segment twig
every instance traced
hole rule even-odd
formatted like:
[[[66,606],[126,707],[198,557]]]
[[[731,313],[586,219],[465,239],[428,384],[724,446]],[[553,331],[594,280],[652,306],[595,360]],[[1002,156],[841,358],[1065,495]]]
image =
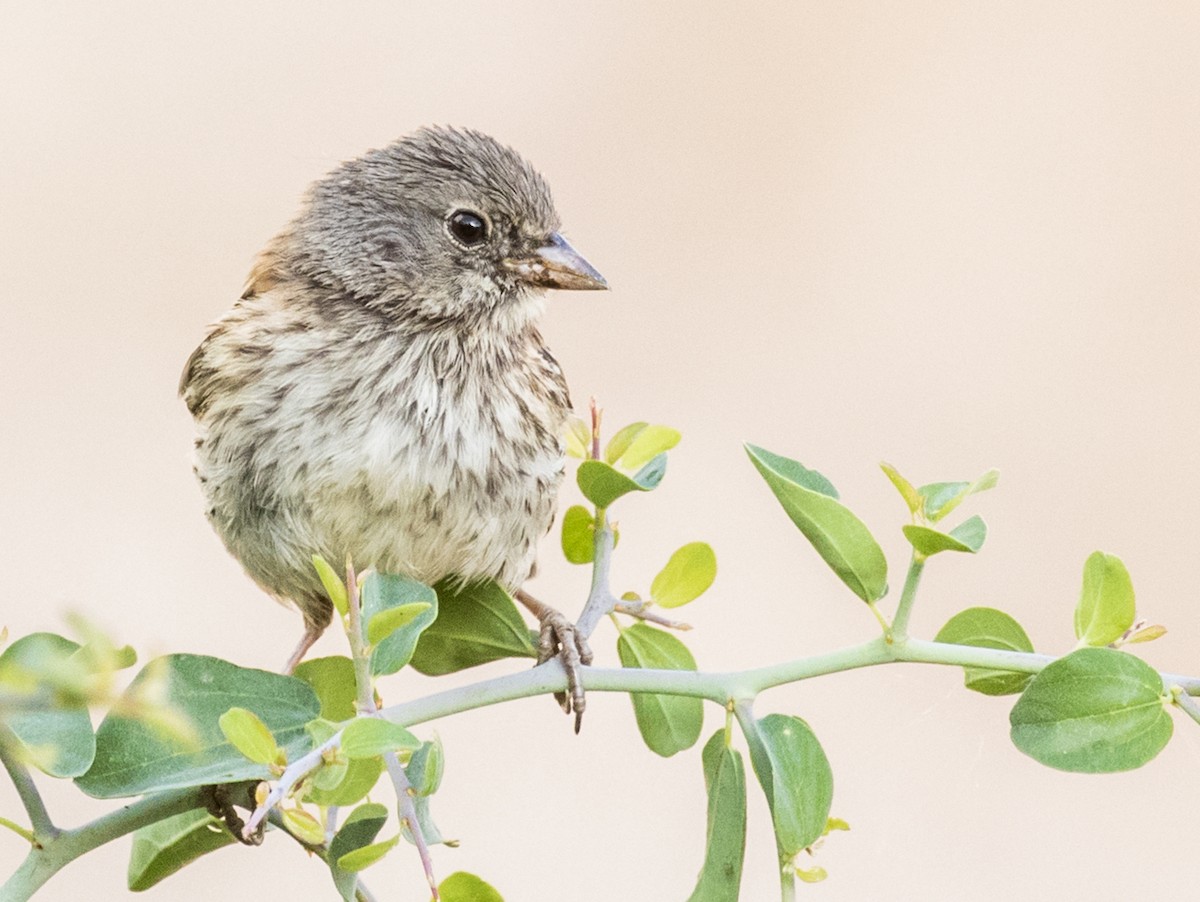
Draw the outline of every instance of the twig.
[[[393,751],[384,754],[385,764],[394,786],[398,801],[399,814],[403,822],[407,825],[418,853],[435,902],[439,897],[438,889],[429,848],[422,831],[415,807],[411,785],[397,755]]]
[[[651,622],[667,628],[682,631],[688,631],[692,629],[691,625],[685,622],[668,619],[654,612],[646,607],[644,602],[633,602],[617,601],[614,606],[614,611],[623,614],[645,621]]]
[[[42,843],[57,836],[60,832],[51,819],[45,804],[28,768],[19,760],[17,750],[19,741],[9,728],[0,723],[0,757],[14,785],[29,818],[34,838],[31,843],[38,848]]]

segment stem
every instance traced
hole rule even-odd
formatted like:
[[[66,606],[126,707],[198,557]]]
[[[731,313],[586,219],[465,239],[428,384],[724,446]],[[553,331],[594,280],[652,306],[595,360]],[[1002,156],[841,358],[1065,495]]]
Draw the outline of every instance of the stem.
[[[1170,685],[1170,691],[1173,703],[1180,708],[1190,717],[1200,725],[1200,707],[1184,690],[1182,686],[1176,685]]]
[[[361,613],[361,600],[356,576],[352,563],[348,557],[346,564],[346,581],[348,597],[348,621],[347,636],[355,673],[357,706],[360,711],[372,714],[376,709],[370,664],[370,657],[367,647]]]
[[[22,864],[0,888],[0,898],[7,902],[25,902],[58,871],[74,860],[98,847],[147,825],[194,808],[203,807],[202,788],[197,787],[155,794],[144,798],[74,829],[61,831],[51,839],[44,841],[43,847],[31,850]]]
[[[782,864],[780,869],[781,879],[781,902],[795,902],[796,896],[796,889],[794,872],[789,864]]]
[[[914,550],[906,577],[899,604],[892,622],[891,632],[894,641],[901,643],[907,639],[908,624],[926,559]]]
[[[617,603],[609,587],[609,575],[613,545],[613,534],[608,524],[605,508],[599,508],[596,512],[595,524],[594,555],[591,588],[583,610],[576,624],[576,631],[586,639],[590,636],[602,617],[613,611]]]
[[[394,786],[398,801],[398,812],[402,822],[407,824],[420,859],[435,902],[439,897],[438,889],[428,845],[423,834],[413,799],[412,787],[403,768],[395,752],[389,752],[384,755],[385,764]]]
[[[11,779],[30,820],[32,831],[31,842],[37,847],[44,841],[52,839],[60,832],[51,819],[36,785],[28,768],[18,759],[17,750],[19,741],[9,728],[0,723],[0,758]]]
[[[690,631],[693,627],[685,622],[673,620],[649,610],[645,602],[632,601],[634,602],[617,601],[614,605],[614,612],[624,614],[633,618],[657,624],[666,628],[681,631]]]

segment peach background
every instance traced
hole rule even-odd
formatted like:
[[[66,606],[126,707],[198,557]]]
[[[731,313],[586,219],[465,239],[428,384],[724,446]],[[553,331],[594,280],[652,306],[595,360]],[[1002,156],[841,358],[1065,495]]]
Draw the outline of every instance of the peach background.
[[[1197,568],[1200,227],[1200,6],[1181,3],[662,4],[458,3],[422,8],[400,4],[5,4],[0,10],[0,500],[6,588],[0,618],[14,633],[61,628],[63,611],[82,609],[144,654],[187,649],[273,669],[292,645],[299,621],[260,596],[208,529],[189,467],[191,423],[174,390],[181,365],[209,322],[236,298],[255,251],[291,216],[303,186],[339,161],[431,121],[474,125],[515,145],[548,175],[572,239],[612,282],[611,294],[553,297],[545,329],[581,404],[598,394],[614,427],[638,417],[676,425],[685,434],[660,492],[622,503],[617,588],[643,588],[676,545],[703,537],[717,548],[721,570],[715,590],[688,610],[693,650],[705,668],[738,668],[817,652],[864,639],[876,626],[793,531],[738,447],[747,438],[822,469],[882,539],[900,586],[902,505],[875,465],[888,458],[916,480],[971,478],[992,464],[1003,469],[1002,487],[973,504],[993,530],[980,558],[938,559],[930,568],[913,627],[928,637],[957,609],[986,603],[1010,610],[1045,652],[1066,652],[1083,558],[1097,547],[1122,555],[1133,574],[1142,613],[1172,630],[1142,653],[1160,668],[1200,674]],[[1195,886],[1186,851],[1200,808],[1200,730],[1178,718],[1176,740],[1144,771],[1104,778],[1056,774],[1023,757],[1007,741],[1008,702],[966,694],[955,670],[907,666],[848,673],[769,693],[759,707],[804,715],[822,739],[838,779],[834,812],[853,825],[818,853],[830,880],[801,890],[806,899],[1181,899]],[[664,762],[640,745],[626,698],[595,695],[580,738],[543,698],[442,721],[450,762],[435,813],[463,848],[437,851],[438,869],[478,871],[514,900],[684,899],[702,859],[704,804],[698,749]],[[150,898],[187,900],[241,893],[300,900],[331,898],[325,873],[280,838],[261,850],[226,850],[162,885]],[[45,898],[121,898],[127,841],[80,861],[50,884]],[[754,789],[743,899],[777,897],[767,809]],[[573,611],[582,602],[588,574],[561,561],[550,537],[537,591]],[[414,857],[399,855],[369,874],[386,898],[424,899]],[[49,786],[53,808],[68,823],[105,808]],[[407,675],[386,685],[389,701],[445,686]],[[19,842],[0,834],[2,871],[19,860]],[[616,661],[610,632],[600,633],[600,660]],[[19,812],[5,783],[0,811]]]

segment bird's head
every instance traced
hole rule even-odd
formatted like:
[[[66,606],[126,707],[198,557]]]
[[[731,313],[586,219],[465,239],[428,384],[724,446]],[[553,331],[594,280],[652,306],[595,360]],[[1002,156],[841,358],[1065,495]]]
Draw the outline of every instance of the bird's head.
[[[502,321],[518,327],[540,313],[542,288],[604,289],[606,280],[562,238],[549,187],[539,173],[515,151],[476,131],[429,127],[340,166],[313,186],[301,213],[272,249],[276,256],[286,256],[287,268],[397,319],[420,327]]]

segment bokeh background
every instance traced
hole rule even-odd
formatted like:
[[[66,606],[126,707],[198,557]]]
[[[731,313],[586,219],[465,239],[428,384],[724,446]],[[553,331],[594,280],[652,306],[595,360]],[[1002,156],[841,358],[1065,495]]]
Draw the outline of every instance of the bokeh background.
[[[186,650],[276,669],[294,642],[299,619],[263,598],[210,532],[190,470],[191,421],[174,393],[180,368],[210,322],[235,300],[256,250],[292,215],[304,186],[341,160],[430,122],[474,125],[521,149],[550,179],[572,240],[612,282],[610,294],[553,297],[544,331],[570,378],[577,407],[599,396],[613,428],[636,418],[676,425],[685,435],[660,491],[621,503],[616,587],[642,589],[678,544],[704,538],[719,552],[718,584],[685,614],[697,629],[687,638],[703,668],[736,668],[820,652],[869,637],[876,624],[790,526],[739,447],[747,439],[819,467],[882,539],[898,586],[905,559],[902,504],[876,466],[886,458],[919,482],[970,477],[998,465],[1002,486],[968,506],[986,517],[992,535],[979,558],[940,557],[930,566],[913,628],[929,637],[958,609],[985,603],[1013,612],[1044,652],[1067,652],[1083,560],[1097,547],[1121,555],[1132,571],[1141,613],[1171,632],[1139,652],[1159,668],[1200,674],[1197,247],[1200,234],[1200,7],[1190,2],[485,4],[24,3],[0,5],[0,538],[5,574],[0,619],[15,634],[61,627],[64,611],[81,610],[144,654]],[[1143,771],[1095,778],[1050,772],[1018,753],[1007,738],[1010,702],[965,693],[957,670],[906,665],[837,675],[765,694],[759,708],[802,714],[819,734],[836,772],[835,813],[852,824],[817,853],[830,879],[801,893],[812,900],[1182,899],[1194,890],[1189,844],[1200,808],[1200,729],[1178,718],[1176,740]],[[513,900],[683,900],[702,861],[705,805],[698,749],[663,761],[642,747],[626,697],[592,695],[582,736],[542,697],[440,721],[450,760],[434,812],[462,848],[436,850],[437,868],[475,870]],[[238,894],[297,900],[332,898],[323,868],[280,838],[261,849],[227,849],[150,891],[150,899],[195,900]],[[127,840],[82,859],[47,886],[45,898],[123,898]],[[754,788],[743,899],[777,897],[768,813]],[[561,561],[555,534],[546,539],[537,593],[573,611],[585,596],[588,572]],[[426,899],[415,857],[399,853],[369,873],[384,898]],[[68,824],[108,808],[47,782],[53,810]],[[408,674],[385,684],[389,702],[447,686]],[[0,834],[3,871],[20,860],[20,841]],[[617,660],[607,624],[595,640],[601,662]],[[21,819],[11,787],[2,784],[0,812]],[[464,682],[524,665],[499,664],[457,679]]]

